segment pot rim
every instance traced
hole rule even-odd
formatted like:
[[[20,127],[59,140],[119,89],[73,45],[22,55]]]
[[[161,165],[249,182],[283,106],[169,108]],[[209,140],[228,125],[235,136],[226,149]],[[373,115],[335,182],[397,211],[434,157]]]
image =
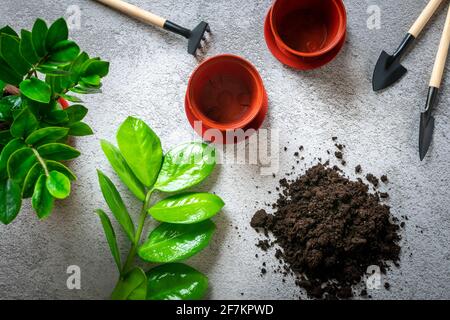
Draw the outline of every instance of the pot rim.
[[[218,129],[222,131],[239,129],[244,127],[254,120],[261,110],[263,106],[263,103],[265,90],[262,78],[256,68],[247,60],[239,56],[231,54],[221,54],[209,58],[202,62],[192,73],[188,83],[187,93],[186,98],[187,96],[186,102],[188,107],[196,119],[200,120],[206,126],[210,128]],[[244,67],[249,73],[252,78],[255,82],[257,88],[256,92],[257,96],[256,103],[257,107],[253,108],[245,117],[236,121],[224,124],[212,120],[204,115],[199,108],[194,102],[193,94],[193,82],[196,75],[204,66],[219,59],[228,59],[236,61]]]
[[[310,58],[319,57],[330,52],[332,50],[338,45],[346,33],[347,20],[347,16],[345,6],[342,0],[331,0],[336,7],[338,13],[340,18],[339,21],[339,27],[338,32],[331,43],[327,46],[317,51],[313,52],[303,52],[293,49],[286,44],[280,36],[277,29],[274,24],[273,20],[274,12],[276,5],[280,1],[276,0],[275,1],[270,10],[269,16],[270,20],[270,26],[274,35],[276,44],[280,46],[285,50],[291,53],[296,56],[301,57]]]

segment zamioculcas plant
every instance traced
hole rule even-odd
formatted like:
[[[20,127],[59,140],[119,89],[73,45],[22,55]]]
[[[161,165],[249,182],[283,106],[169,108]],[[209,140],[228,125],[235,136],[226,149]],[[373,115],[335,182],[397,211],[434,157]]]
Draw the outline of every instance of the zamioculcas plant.
[[[83,136],[92,134],[91,128],[82,121],[88,110],[80,104],[81,100],[70,93],[87,94],[100,92],[102,78],[108,74],[109,63],[96,58],[89,58],[88,54],[80,51],[79,45],[68,39],[68,28],[65,20],[61,18],[48,27],[44,21],[38,18],[31,31],[21,30],[20,35],[8,26],[0,29],[0,189],[0,221],[5,224],[12,222],[19,213],[23,198],[31,198],[31,203],[39,218],[49,217],[56,199],[64,199],[70,194],[71,181],[77,178],[61,161],[71,160],[79,156],[80,152],[67,144],[68,136]],[[77,103],[64,109],[61,104],[62,99]]]
[[[130,117],[121,125],[117,135],[118,148],[106,141],[101,142],[102,148],[111,165],[121,180],[142,204],[142,209],[136,224],[132,219],[119,193],[109,178],[103,172],[98,172],[100,186],[107,205],[132,245],[125,262],[122,263],[114,230],[107,214],[101,210],[97,210],[105,232],[108,243],[119,272],[119,279],[112,295],[112,299],[130,300],[139,299],[201,299],[205,294],[208,283],[207,277],[198,271],[184,264],[178,262],[194,255],[207,246],[215,229],[215,225],[210,219],[223,208],[224,202],[215,194],[187,192],[176,194],[154,204],[150,201],[155,191],[170,193],[183,191],[201,182],[211,173],[215,166],[215,149],[203,143],[188,143],[175,148],[163,155],[160,139],[143,121]],[[152,231],[144,242],[141,241],[145,220],[150,216],[162,223]],[[145,272],[135,264],[136,255],[145,262],[162,264]]]

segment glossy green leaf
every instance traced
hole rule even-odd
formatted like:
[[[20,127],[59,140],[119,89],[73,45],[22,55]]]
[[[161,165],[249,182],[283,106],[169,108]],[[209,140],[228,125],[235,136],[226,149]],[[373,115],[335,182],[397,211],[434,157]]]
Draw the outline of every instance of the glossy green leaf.
[[[154,183],[161,167],[162,159],[162,151],[160,139],[143,121],[129,116],[121,126],[117,135],[117,139],[120,151],[128,164],[138,179],[146,186],[150,188]]]
[[[81,73],[82,77],[89,77],[94,75],[98,75],[98,76],[103,78],[104,77],[109,73],[109,62],[99,60],[91,59],[83,66],[84,68],[82,72]]]
[[[17,138],[12,140],[5,146],[0,154],[0,177],[2,176],[2,172],[6,171],[8,161],[11,155],[18,150],[23,148],[26,146],[22,139]]]
[[[212,217],[224,207],[224,203],[221,198],[216,195],[207,193],[188,193],[186,194],[180,194],[169,197],[159,202],[148,210],[149,214],[158,221],[179,224],[190,224],[200,222],[208,219]]]
[[[40,65],[37,69],[37,71],[50,76],[54,76],[58,77],[58,76],[62,77],[63,76],[67,76],[70,74],[69,72],[58,68],[54,66],[44,65]]]
[[[66,160],[70,160],[76,158],[80,155],[79,151],[65,144],[59,143],[51,143],[40,146],[37,150],[42,157],[47,160],[61,161]]]
[[[64,94],[60,94],[61,97],[68,101],[76,103],[82,103],[83,101],[79,98],[75,96],[71,95]]]
[[[56,20],[50,27],[48,31],[45,44],[46,48],[49,52],[60,42],[68,39],[68,27],[66,22],[63,18],[59,18],[61,19]]]
[[[110,250],[117,266],[117,267],[120,273],[121,271],[121,261],[120,254],[115,233],[113,227],[109,218],[104,211],[100,210],[96,210],[96,212],[100,219],[103,227],[106,238],[110,248]]]
[[[67,112],[64,110],[52,110],[45,115],[45,121],[53,125],[62,125],[62,124],[67,122],[69,118]]]
[[[80,80],[89,85],[95,86],[99,86],[101,83],[101,77],[99,75],[95,74],[90,76],[81,78],[82,79]]]
[[[10,129],[11,133],[14,137],[22,138],[26,138],[31,133],[38,127],[38,121],[32,112],[26,107],[20,112],[13,122]]]
[[[69,89],[69,90],[75,93],[82,94],[93,94],[102,93],[102,90],[98,88],[90,88],[84,87],[80,84],[77,86]]]
[[[23,76],[22,76],[9,66],[5,60],[4,62],[4,59],[0,57],[0,80],[1,80],[5,83],[17,86],[22,82]]]
[[[147,272],[147,281],[148,285],[147,290],[147,300],[200,300],[205,296],[208,286],[208,278],[202,273],[187,265],[180,263],[168,263],[153,268]]]
[[[213,170],[216,162],[215,157],[215,149],[212,147],[204,143],[188,143],[177,147],[168,152],[164,157],[164,161],[159,175],[154,187],[156,189],[165,192],[174,192],[183,190],[193,186],[199,183],[209,176]]]
[[[91,135],[94,133],[92,129],[86,123],[82,122],[77,122],[69,126],[69,135],[72,136],[86,136]]]
[[[4,92],[3,91],[6,85],[6,83],[1,80],[0,81],[0,92]]]
[[[0,146],[3,146],[9,143],[13,138],[10,133],[10,130],[0,130]],[[2,150],[4,149],[0,149],[0,153]],[[0,172],[0,178],[1,176],[1,170]]]
[[[22,196],[24,199],[32,197],[33,194],[35,190],[35,186],[38,179],[43,173],[44,175],[44,171],[40,163],[35,163],[31,169],[30,169],[25,178],[24,181],[22,188]]]
[[[120,278],[112,294],[111,299],[114,300],[145,300],[147,293],[147,279],[145,274],[143,270],[137,267],[136,267],[124,276]]]
[[[17,111],[22,109],[22,97],[13,95],[9,96],[7,96],[2,98],[0,101],[1,104],[9,106],[9,108],[12,112],[13,113]]]
[[[0,29],[0,34],[5,34],[15,37],[19,37],[19,36],[15,31],[15,30],[11,28],[11,27],[7,25],[7,26],[4,27]]]
[[[46,40],[47,36],[48,28],[45,22],[45,21],[42,20],[38,18],[34,24],[32,31],[32,37],[33,45],[39,57],[44,57],[47,52],[45,45]]]
[[[20,75],[22,76],[28,73],[31,68],[31,66],[22,56],[20,52],[20,42],[18,38],[3,34],[0,37],[0,53],[2,57],[12,69],[16,71]]]
[[[135,230],[134,225],[121,197],[116,188],[109,178],[100,171],[98,169],[98,176],[99,182],[103,196],[113,214],[131,241],[134,242],[135,240]]]
[[[47,127],[35,131],[28,136],[26,140],[25,140],[27,144],[36,146],[46,144],[51,142],[55,142],[65,137],[69,133],[69,129],[60,127]]]
[[[68,197],[70,195],[71,187],[70,181],[68,177],[62,173],[61,173],[57,171],[51,171],[48,176],[46,180],[46,186],[49,192],[54,198],[59,199],[64,199]]]
[[[132,171],[126,162],[119,149],[110,143],[102,139],[101,146],[103,151],[114,170],[122,181],[128,188],[139,200],[144,201],[145,199],[145,188],[141,182],[137,178]]]
[[[35,101],[43,103],[49,103],[51,98],[51,89],[49,85],[41,80],[34,77],[21,82],[20,87],[21,93],[28,98]]]
[[[49,171],[53,171],[54,170],[64,174],[65,175],[69,178],[69,180],[73,181],[77,180],[77,178],[73,172],[67,167],[61,163],[56,161],[48,160],[49,161],[45,161],[47,167]]]
[[[50,54],[49,60],[52,62],[66,62],[73,61],[80,53],[80,49],[78,45],[74,42],[70,40],[65,40],[58,43],[52,47]]]
[[[82,105],[72,105],[65,110],[67,113],[69,119],[69,123],[74,123],[83,120],[86,115],[88,111],[88,109]]]
[[[46,183],[47,178],[45,175],[41,175],[37,180],[32,198],[32,206],[38,215],[39,219],[44,219],[48,217],[51,213],[53,209],[54,203],[54,199],[48,190]]]
[[[14,152],[10,157],[7,164],[8,176],[13,180],[19,184],[19,186],[22,186],[25,179],[28,173],[31,169],[38,161],[36,156],[32,149],[25,147]]]
[[[19,185],[11,179],[0,181],[0,221],[4,224],[9,224],[15,219],[18,214],[20,210],[22,201],[21,196],[21,191]]]
[[[145,261],[158,263],[173,262],[186,259],[194,255],[206,247],[211,239],[215,228],[214,222],[207,220],[199,223],[186,225],[163,223],[151,232],[147,241],[139,247],[138,252],[139,256]]]
[[[37,63],[40,59],[34,47],[32,37],[32,33],[29,31],[25,30],[21,30],[20,52],[22,56],[29,64],[33,65]]]

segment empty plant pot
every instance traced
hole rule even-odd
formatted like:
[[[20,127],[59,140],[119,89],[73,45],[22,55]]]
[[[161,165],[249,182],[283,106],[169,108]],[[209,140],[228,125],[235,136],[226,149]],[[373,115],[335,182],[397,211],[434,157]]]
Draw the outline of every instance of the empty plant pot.
[[[280,51],[287,55],[291,55],[305,59],[319,59],[331,52],[342,43],[346,33],[346,12],[342,0],[276,0],[273,5],[269,13],[270,26],[276,45]]]
[[[240,140],[232,138],[230,142],[226,135],[238,129],[259,129],[267,112],[267,97],[261,77],[255,67],[243,58],[233,55],[226,54],[209,58],[199,65],[190,78],[186,95],[186,111],[188,119],[193,127],[205,140],[226,143],[234,143]],[[220,133],[223,141],[219,141],[216,133]]]

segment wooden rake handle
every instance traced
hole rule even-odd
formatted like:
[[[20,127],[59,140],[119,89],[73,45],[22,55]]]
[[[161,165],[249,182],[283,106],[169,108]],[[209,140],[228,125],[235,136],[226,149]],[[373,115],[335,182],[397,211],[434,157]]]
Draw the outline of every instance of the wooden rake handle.
[[[431,77],[430,83],[430,87],[439,88],[442,80],[448,54],[450,43],[450,5],[449,8],[445,24],[442,35],[437,54]]]
[[[425,26],[443,1],[444,0],[431,0],[424,9],[409,31],[409,34],[413,35],[416,39],[417,38]]]
[[[148,24],[163,28],[167,20],[163,18],[148,11],[142,9],[136,6],[120,0],[95,0],[114,9],[132,17],[141,21]]]

